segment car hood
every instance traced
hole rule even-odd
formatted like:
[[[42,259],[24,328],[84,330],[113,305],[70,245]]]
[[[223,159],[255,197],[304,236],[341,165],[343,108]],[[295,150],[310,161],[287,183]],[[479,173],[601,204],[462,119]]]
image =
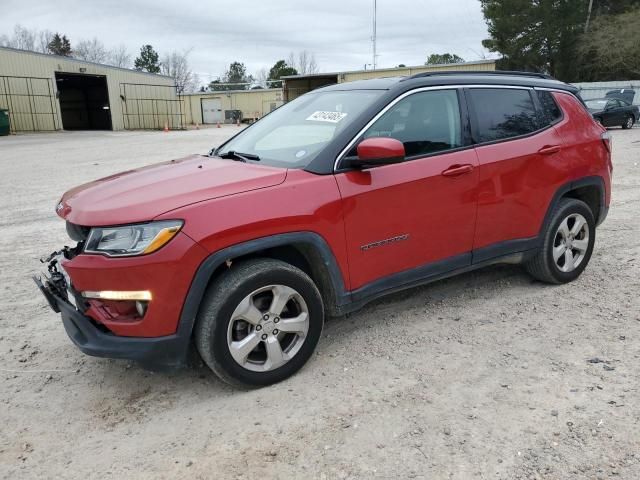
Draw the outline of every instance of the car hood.
[[[59,216],[72,223],[84,226],[97,226],[114,225],[149,221],[161,214],[180,207],[207,200],[277,185],[286,179],[286,169],[259,165],[196,155],[149,166],[120,173],[91,182],[72,189],[65,193],[56,209]]]

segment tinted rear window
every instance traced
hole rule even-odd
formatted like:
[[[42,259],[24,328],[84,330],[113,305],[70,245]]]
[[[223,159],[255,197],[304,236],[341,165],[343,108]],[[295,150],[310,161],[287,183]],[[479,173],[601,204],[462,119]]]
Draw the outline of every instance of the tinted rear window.
[[[527,134],[539,130],[539,121],[530,92],[525,89],[505,89],[471,89],[469,93],[475,115],[475,121],[477,128],[477,141],[481,143],[499,140]]]
[[[545,126],[552,124],[556,122],[562,118],[562,113],[560,109],[556,103],[551,92],[547,91],[540,91],[542,90],[536,92],[540,103],[542,107],[542,114]]]

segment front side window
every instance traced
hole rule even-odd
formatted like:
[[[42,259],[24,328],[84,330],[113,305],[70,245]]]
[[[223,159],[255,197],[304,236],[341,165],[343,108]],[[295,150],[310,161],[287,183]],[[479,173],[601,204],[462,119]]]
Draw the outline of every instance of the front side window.
[[[327,91],[311,92],[284,105],[242,132],[218,149],[214,154],[224,157],[234,152],[249,160],[272,166],[291,168],[305,168],[329,142],[370,105],[383,94],[384,90],[346,90],[344,91]]]
[[[364,132],[362,139],[373,137],[387,137],[397,139],[403,143],[407,157],[425,155],[461,147],[462,143],[461,122],[457,92],[453,90],[439,90],[414,93],[401,100],[393,106]],[[355,147],[349,155],[356,155]]]
[[[531,133],[539,129],[539,121],[529,89],[517,89],[477,88],[469,91],[477,128],[476,134],[478,143],[490,142],[519,136]]]

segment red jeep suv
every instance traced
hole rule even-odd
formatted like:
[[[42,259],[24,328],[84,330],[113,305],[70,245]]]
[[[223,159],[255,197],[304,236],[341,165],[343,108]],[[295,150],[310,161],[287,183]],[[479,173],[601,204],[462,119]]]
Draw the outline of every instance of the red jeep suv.
[[[382,295],[495,263],[522,263],[535,279],[556,284],[573,281],[583,272],[592,254],[597,226],[605,219],[610,201],[612,164],[610,138],[584,107],[576,88],[543,75],[512,72],[450,72],[352,82],[325,87],[296,98],[205,155],[196,155],[121,173],[77,187],[65,193],[56,209],[76,245],[53,253],[47,260],[49,273],[35,279],[54,311],[59,312],[70,339],[88,355],[136,360],[147,365],[179,366],[185,363],[192,346],[215,373],[230,383],[255,386],[275,383],[293,374],[309,359],[319,340],[325,316],[341,316]]]

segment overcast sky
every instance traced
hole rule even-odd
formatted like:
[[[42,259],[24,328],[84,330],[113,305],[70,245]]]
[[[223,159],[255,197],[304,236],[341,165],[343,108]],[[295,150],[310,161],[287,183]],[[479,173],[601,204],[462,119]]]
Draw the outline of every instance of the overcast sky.
[[[269,68],[279,59],[286,59],[290,51],[307,50],[314,53],[320,70],[324,72],[361,69],[365,63],[371,63],[372,0],[322,0],[311,2],[300,0],[243,1],[177,0],[0,0],[0,34],[11,34],[16,22],[32,29],[47,29],[67,34],[72,43],[98,36],[108,47],[124,44],[135,58],[141,45],[149,42],[161,55],[172,50],[192,49],[190,59],[193,70],[199,74],[203,83],[222,74],[230,62],[237,60],[245,63],[250,74],[264,67]],[[429,53],[454,52],[467,60],[478,60],[483,52],[480,41],[488,35],[478,0],[378,0],[378,68],[392,67],[402,63],[409,65],[423,64]]]

